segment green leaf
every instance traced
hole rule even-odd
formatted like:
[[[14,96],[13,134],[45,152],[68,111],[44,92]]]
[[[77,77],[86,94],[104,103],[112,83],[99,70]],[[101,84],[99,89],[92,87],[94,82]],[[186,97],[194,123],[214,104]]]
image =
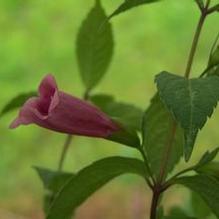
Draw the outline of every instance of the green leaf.
[[[48,214],[47,219],[66,219],[66,217],[80,205],[90,196],[104,185],[114,178],[125,173],[131,173],[139,175],[143,177],[147,176],[143,162],[137,159],[120,157],[110,157],[97,161],[83,169],[71,180],[66,184],[62,190],[57,196]]]
[[[113,35],[111,25],[108,20],[103,8],[102,8],[100,0],[96,0],[95,6],[89,13],[87,17],[83,22],[78,34],[77,41],[77,56],[79,68],[81,75],[83,81],[87,89],[88,90],[92,89],[101,80],[103,76],[106,72],[112,58],[114,44],[113,39]]]
[[[53,192],[57,193],[60,189],[68,180],[74,176],[74,174],[70,173],[61,172],[57,171],[53,171],[48,169],[37,167],[35,167],[35,168],[43,183],[45,189],[46,189]]]
[[[175,183],[177,184],[181,184],[187,187],[193,191],[200,195],[200,196],[205,202],[216,216],[219,217],[219,181],[218,181],[212,177],[211,177],[207,175],[197,175],[195,176],[183,177],[176,180]]]
[[[126,127],[131,129],[140,131],[141,129],[143,114],[143,110],[133,105],[121,102],[116,101],[112,96],[100,94],[101,95],[94,95],[89,98],[90,101],[99,107],[99,108],[113,119],[118,122],[122,124]]]
[[[182,215],[173,215],[171,216],[167,216],[162,219],[196,219],[196,218]]]
[[[62,172],[52,171],[48,169],[36,167],[35,168],[43,184],[46,191],[46,193],[44,196],[44,210],[46,214],[47,214],[52,202],[53,202],[56,195],[62,188],[65,184],[69,180],[73,177],[74,177],[74,174],[70,173],[66,173]],[[73,213],[69,214],[72,215],[72,214]]]
[[[214,9],[213,10],[213,12],[219,12],[219,4],[216,4],[216,5],[209,9],[210,10]]]
[[[184,130],[185,145],[184,146],[185,159],[188,161],[191,155],[194,145],[197,134],[200,129],[206,124],[207,118],[211,116],[215,107],[216,107],[219,99],[219,77],[215,76],[208,77],[204,78],[186,79],[186,78],[171,74],[167,72],[163,72],[156,76],[156,81],[160,96],[162,100],[167,107],[173,114],[176,119],[180,124]]]
[[[197,4],[198,4],[200,8],[204,8],[204,4],[203,0],[195,0]]]
[[[118,102],[111,96],[109,95],[100,94],[98,95],[94,95],[89,97],[90,101],[97,106],[104,112],[112,118],[115,122],[119,123],[122,128],[120,131],[115,133],[109,137],[107,139],[132,147],[139,147],[140,145],[140,141],[138,136],[137,131],[140,131],[142,122],[143,112],[142,110],[130,104],[129,104]]]
[[[210,175],[218,179],[219,181],[219,162],[211,162],[205,165],[206,166],[199,167],[196,171],[200,173],[204,173],[205,174]]]
[[[164,210],[163,206],[161,206],[158,208],[157,215],[157,219],[163,219],[164,217]]]
[[[208,65],[208,69],[210,69],[218,65],[219,65],[219,46],[217,46],[217,47],[210,56],[210,57]]]
[[[191,195],[191,204],[194,214],[197,218],[205,218],[211,215],[212,213],[210,209],[206,204],[200,197],[197,193],[192,192]]]
[[[219,34],[217,35],[212,47],[208,63],[207,67],[203,73],[200,75],[202,76],[206,75],[205,74],[209,76],[210,75],[217,75],[218,77],[219,73],[219,46],[217,46],[217,43],[219,39]]]
[[[147,4],[159,1],[161,0],[125,0],[124,3],[123,3],[108,17],[111,18],[124,12],[138,6],[145,4]]]
[[[0,116],[2,116],[20,107],[30,98],[34,96],[37,96],[37,92],[27,92],[29,93],[24,93],[20,94],[12,99],[12,100],[9,101],[2,110],[0,114]]]
[[[178,207],[173,207],[170,211],[169,216],[164,217],[164,219],[196,219],[193,217],[189,217],[186,212],[182,209]]]
[[[217,148],[211,152],[207,151],[202,157],[196,166],[196,169],[200,168],[211,162],[213,160],[214,160],[218,153],[219,152],[219,148]]]
[[[162,171],[163,176],[166,177],[168,173],[172,171],[174,167],[178,162],[183,154],[183,132],[181,128],[177,126],[174,137],[174,138],[171,144],[170,140],[173,136],[173,124],[175,123],[173,118],[164,105],[157,94],[152,100],[150,105],[148,109],[145,114],[143,122],[143,145],[145,150],[153,173],[158,179]]]
[[[110,136],[109,136],[105,139],[109,140],[122,144],[128,146],[136,148],[139,148],[140,146],[140,140],[136,131],[135,131],[128,129],[120,124],[121,128],[121,130],[114,133]]]

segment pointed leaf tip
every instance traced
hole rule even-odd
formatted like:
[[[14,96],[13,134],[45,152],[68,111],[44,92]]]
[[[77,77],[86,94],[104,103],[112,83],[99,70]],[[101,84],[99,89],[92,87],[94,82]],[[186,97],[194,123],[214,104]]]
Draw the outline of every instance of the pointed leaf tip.
[[[110,20],[111,18],[120,14],[129,10],[138,6],[142,6],[141,5],[157,2],[162,0],[125,0],[109,17]]]
[[[183,77],[166,72],[163,72],[156,76],[155,82],[157,83],[157,87],[161,98],[164,103],[170,112],[172,112],[177,122],[179,122],[181,126],[184,130],[184,140],[185,138],[184,146],[185,160],[188,161],[191,156],[197,135],[200,129],[202,129],[206,122],[209,117],[211,117],[215,107],[216,107],[219,99],[219,76],[212,76],[204,78],[199,78],[187,79]]]

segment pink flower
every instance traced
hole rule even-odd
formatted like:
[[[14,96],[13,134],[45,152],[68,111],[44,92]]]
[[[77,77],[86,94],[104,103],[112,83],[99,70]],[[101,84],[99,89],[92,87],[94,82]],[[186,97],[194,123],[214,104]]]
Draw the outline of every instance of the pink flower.
[[[105,138],[110,136],[115,132],[119,131],[119,126],[115,123],[105,114],[97,108],[89,103],[58,90],[55,79],[52,75],[47,75],[42,81],[39,87],[39,97],[33,97],[26,101],[26,102],[21,109],[18,116],[12,123],[9,128],[15,128],[21,125],[26,125],[34,123],[42,127],[63,133],[96,137],[101,137]]]

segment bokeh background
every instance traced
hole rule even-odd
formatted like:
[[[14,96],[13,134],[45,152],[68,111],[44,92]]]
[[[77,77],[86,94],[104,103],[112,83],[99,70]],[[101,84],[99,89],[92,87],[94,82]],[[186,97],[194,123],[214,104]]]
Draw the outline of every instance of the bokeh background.
[[[77,96],[81,96],[84,88],[81,82],[76,60],[75,43],[78,30],[82,21],[94,3],[94,0],[61,0],[0,0],[0,109],[13,97],[22,92],[26,92],[35,90],[43,76],[49,72],[53,73],[57,79],[60,88]],[[112,19],[116,45],[113,61],[105,77],[95,91],[114,95],[118,100],[132,103],[144,109],[149,105],[150,99],[155,91],[154,76],[162,70],[167,70],[174,73],[183,74],[195,26],[199,16],[199,12],[193,0],[166,0],[159,3],[137,8]],[[42,205],[43,188],[39,179],[32,166],[41,166],[56,169],[63,143],[66,136],[32,126],[24,127],[11,131],[7,127],[18,112],[14,112],[0,119],[0,219],[33,219],[43,218]],[[150,194],[143,181],[136,176],[125,176],[115,180],[100,190],[79,209],[76,218],[81,219],[114,219],[125,218],[129,219],[144,218],[148,211],[150,202]],[[76,137],[71,146],[65,165],[65,171],[76,171],[97,159],[112,155],[139,156],[135,150],[108,141],[80,137]],[[219,14],[215,14],[208,19],[204,28],[193,70],[193,76],[199,75],[206,66],[211,46],[218,31]],[[200,134],[191,162],[196,162],[204,151],[219,145],[219,113],[217,109],[215,114]],[[179,204],[185,209],[189,211],[189,195],[186,189],[177,190],[172,188],[164,198],[166,211],[170,206]],[[102,2],[108,14],[114,10],[121,1],[115,0],[103,0]],[[181,162],[178,168],[188,165]]]

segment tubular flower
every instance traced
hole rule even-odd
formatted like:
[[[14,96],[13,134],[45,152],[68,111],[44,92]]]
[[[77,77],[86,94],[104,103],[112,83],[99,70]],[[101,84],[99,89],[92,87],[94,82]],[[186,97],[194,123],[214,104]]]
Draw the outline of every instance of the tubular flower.
[[[86,101],[79,99],[61,91],[59,91],[55,80],[52,75],[47,75],[42,81],[39,86],[38,93],[39,91],[39,96],[28,99],[22,107],[17,118],[11,123],[10,128],[15,128],[21,125],[35,124],[44,128],[59,132],[64,133],[75,135],[81,135],[95,137],[99,137],[106,138],[110,136],[115,132],[119,131],[120,127],[114,122],[104,113],[97,108]]]

